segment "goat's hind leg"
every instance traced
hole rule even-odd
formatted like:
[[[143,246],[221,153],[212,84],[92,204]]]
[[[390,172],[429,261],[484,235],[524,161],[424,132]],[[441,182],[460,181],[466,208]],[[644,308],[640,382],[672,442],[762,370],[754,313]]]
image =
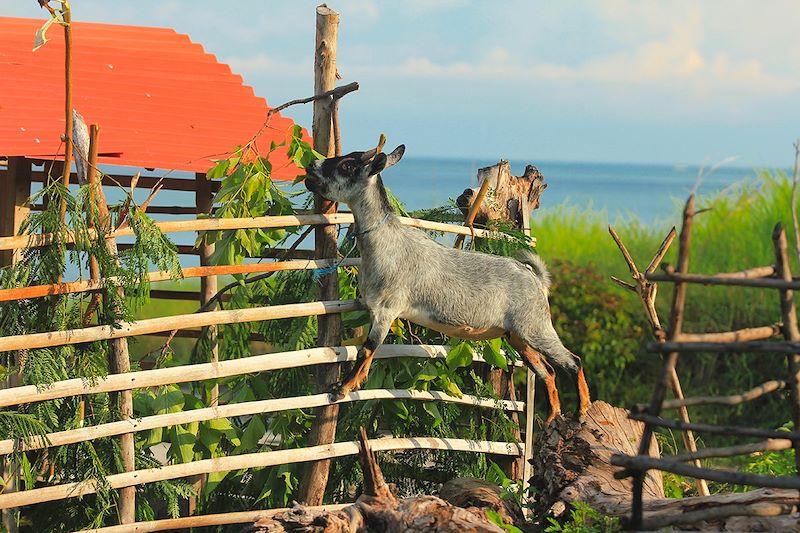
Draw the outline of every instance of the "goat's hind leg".
[[[507,337],[511,344],[523,358],[528,367],[537,375],[544,380],[547,391],[550,408],[550,413],[546,421],[547,425],[561,413],[560,400],[555,380],[555,372],[551,365],[542,357],[542,355],[521,339],[512,334]]]
[[[367,339],[358,352],[356,361],[354,366],[345,379],[334,385],[330,393],[333,400],[337,401],[342,399],[351,392],[360,388],[362,384],[366,381],[375,351],[385,338],[396,315],[385,310],[371,312],[371,328]]]

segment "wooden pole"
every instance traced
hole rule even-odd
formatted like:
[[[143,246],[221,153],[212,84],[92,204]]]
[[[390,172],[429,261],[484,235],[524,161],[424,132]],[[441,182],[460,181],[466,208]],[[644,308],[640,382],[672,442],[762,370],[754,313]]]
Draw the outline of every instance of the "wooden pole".
[[[8,162],[8,170],[0,174],[0,236],[14,236],[18,233],[22,223],[28,215],[30,209],[28,202],[31,191],[31,161],[23,157],[9,157]],[[20,253],[12,250],[0,251],[0,267],[13,265],[19,258]]]
[[[207,178],[206,173],[196,173],[195,179],[196,189],[196,210],[198,214],[210,215],[213,210],[213,193],[211,187],[211,180]],[[199,302],[201,307],[206,305],[216,294],[218,290],[218,280],[216,275],[210,275],[201,277]],[[219,347],[217,337],[217,326],[213,325],[207,327],[206,333],[209,344],[208,361],[213,364],[219,362]],[[202,383],[205,402],[208,407],[217,407],[219,403],[219,383],[215,381],[209,390],[206,384]],[[198,247],[201,266],[211,266],[211,257],[214,253],[215,245],[207,243],[204,238]],[[194,515],[197,511],[197,498],[191,496],[188,500],[188,515]],[[206,476],[200,476],[193,480],[193,484],[198,493],[202,491]],[[209,311],[215,310],[217,306],[215,304]]]
[[[347,441],[326,445],[255,453],[221,457],[109,475],[105,479],[106,486],[115,489],[209,473],[252,468],[261,468],[359,454],[358,442]],[[515,455],[521,454],[521,447],[516,443],[447,438],[422,437],[384,438],[371,441],[373,451],[438,450]],[[32,489],[10,494],[0,494],[0,509],[66,499],[95,493],[98,488],[98,480],[81,481]]]
[[[321,214],[287,215],[225,219],[221,218],[197,219],[155,222],[155,226],[163,233],[206,231],[219,231],[244,229],[289,227],[307,225],[351,224],[355,221],[352,213],[331,213]],[[481,238],[509,239],[502,233],[473,228],[472,230],[463,226],[407,217],[398,217],[401,223],[412,227],[455,234],[474,235]],[[73,234],[62,236],[50,233],[19,236],[0,237],[0,250],[6,250],[47,246],[56,242],[71,244],[75,242]],[[129,227],[113,231],[108,237],[132,236],[135,232]],[[96,232],[88,231],[86,236],[91,239],[97,238]]]
[[[674,371],[679,356],[678,352],[670,352],[664,360],[661,378],[655,388],[648,411],[650,415],[656,416],[660,414],[667,389],[673,387],[675,383],[675,375]],[[680,234],[678,256],[678,271],[684,273],[688,271],[689,257],[689,247],[691,240],[691,230],[695,208],[695,198],[692,194],[686,202],[683,214],[683,224]],[[643,488],[646,469],[633,472],[633,500],[632,504],[631,529],[640,529],[643,517]],[[676,284],[674,288],[670,329],[670,337],[680,333],[682,327],[686,293],[686,284]],[[638,452],[638,456],[648,456],[653,434],[653,426],[645,424]],[[682,418],[686,411],[680,413]]]
[[[211,180],[207,179],[206,174],[198,173],[196,177],[196,198],[197,212],[208,215],[213,211],[213,194],[211,188]],[[216,275],[201,276],[200,302],[201,306],[207,304],[216,294],[218,290],[218,281]],[[208,336],[210,343],[209,362],[216,363],[219,359],[219,347],[217,341],[217,326],[209,326]],[[203,240],[199,247],[200,266],[211,266],[210,259],[214,252],[214,244],[208,244]],[[209,391],[206,401],[207,406],[218,406],[219,390],[219,385],[215,383]],[[216,307],[208,310],[213,311]]]
[[[96,158],[99,134],[99,126],[93,123],[90,128],[90,154],[94,153],[95,160],[90,160],[88,166],[89,182],[95,193],[93,197],[97,202],[98,225],[103,227],[104,231],[110,231],[112,222],[110,213],[103,194],[98,172]],[[111,373],[122,374],[130,372],[130,360],[127,339],[122,338],[111,339],[111,357],[109,369]],[[135,522],[135,487],[125,487],[120,490],[118,506],[120,524],[128,524]],[[120,436],[120,450],[124,472],[131,472],[135,470],[135,449],[133,433],[127,433]],[[126,390],[112,395],[112,404],[116,404],[121,421],[133,418],[133,402],[131,390]],[[110,255],[116,258],[118,253],[115,239],[111,236],[105,242]],[[117,298],[124,298],[124,292],[122,288],[118,288]]]
[[[336,55],[339,14],[322,4],[316,8],[315,67],[315,80],[314,93],[318,94],[335,89],[336,80]],[[333,150],[332,121],[333,99],[314,100],[312,132],[314,149],[327,157],[334,155]],[[320,505],[323,500],[330,468],[330,459],[325,459],[307,464],[300,489],[299,500],[308,505]],[[310,446],[325,445],[334,442],[339,409],[337,404],[318,408],[315,412],[315,420],[310,433],[308,442]],[[318,259],[337,258],[337,226],[319,226],[315,232],[315,246]],[[318,346],[338,345],[341,341],[341,319],[339,315],[318,318]],[[327,365],[316,369],[317,391],[327,391],[340,379],[340,365]],[[319,295],[320,300],[338,299],[338,271],[322,277]],[[326,200],[315,194],[314,202],[316,211],[324,214],[336,212],[337,204]]]
[[[787,386],[790,392],[792,411],[792,415],[795,431],[800,430],[800,354],[794,353],[787,356],[788,373]],[[800,328],[798,328],[797,315],[792,290],[784,289],[779,292],[783,323],[782,331],[785,339],[796,342],[800,340]],[[773,232],[773,238],[776,260],[776,274],[785,281],[791,281],[792,277],[789,258],[787,240],[783,225],[779,222]],[[794,446],[796,471],[800,476],[800,442],[795,441]]]

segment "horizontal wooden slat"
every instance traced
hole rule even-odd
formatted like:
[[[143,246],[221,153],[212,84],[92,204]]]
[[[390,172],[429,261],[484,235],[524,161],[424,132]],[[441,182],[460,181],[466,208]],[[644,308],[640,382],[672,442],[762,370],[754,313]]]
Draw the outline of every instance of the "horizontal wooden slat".
[[[191,178],[160,178],[156,176],[140,176],[137,185],[137,189],[150,189],[163,179],[162,183],[162,187],[168,190],[187,191],[195,192],[196,188],[195,179]],[[132,176],[113,174],[114,175],[104,174],[102,184],[106,186],[121,186],[129,190],[131,184]],[[47,174],[43,171],[32,171],[32,181],[37,182],[43,182]],[[212,191],[215,192],[220,188],[220,181],[212,181]],[[75,172],[71,173],[70,182],[74,184],[79,183]]]
[[[728,342],[676,342],[672,341],[664,342],[648,342],[646,346],[648,351],[665,353],[676,352],[687,353],[702,352],[725,353],[758,352],[791,353],[800,353],[800,341],[777,341]]]
[[[708,285],[736,286],[749,287],[783,289],[800,289],[800,280],[795,279],[791,281],[786,281],[774,278],[756,278],[725,276],[712,276],[700,274],[688,273],[676,273],[672,274],[660,273],[646,274],[646,278],[650,281],[661,282],[678,282]]]
[[[211,526],[254,523],[261,519],[275,516],[291,510],[290,508],[277,508],[275,509],[222,513],[157,520],[82,530],[76,533],[145,533]],[[306,510],[312,512],[335,512],[352,504],[331,504],[319,506],[306,506]]]
[[[656,469],[694,478],[733,484],[789,489],[800,489],[800,478],[796,476],[778,476],[729,471],[723,471],[683,464],[672,460],[643,456],[612,455],[611,460],[612,465],[625,467],[630,470],[641,470]]]
[[[212,231],[265,228],[282,228],[306,225],[345,224],[355,223],[352,213],[333,213],[331,214],[294,215],[271,216],[247,218],[214,218],[156,222],[156,226],[164,233],[181,232]],[[46,246],[57,241],[58,236],[54,234],[35,234],[7,237],[0,237],[0,250],[6,250]],[[468,227],[404,217],[398,217],[403,224],[423,229],[469,236],[473,234]],[[492,238],[506,238],[503,234],[479,229],[475,229],[474,234],[479,237]],[[113,238],[133,235],[132,228],[125,228],[108,234]],[[74,242],[74,235],[65,236],[64,242],[70,243]],[[90,230],[89,237],[96,238],[96,233]]]
[[[371,389],[352,392],[338,402],[331,401],[330,394],[323,394],[245,402],[131,419],[48,434],[44,437],[35,437],[23,442],[16,439],[0,440],[0,455],[5,455],[17,451],[24,451],[71,444],[101,438],[194,422],[282,411],[293,409],[305,409],[338,403],[346,403],[358,401],[400,399],[400,400],[435,401],[486,408],[499,408],[506,411],[523,412],[526,405],[522,402],[505,400],[484,399],[469,395],[465,395],[460,398],[437,391]]]
[[[187,267],[182,270],[183,279],[218,275],[251,274],[293,270],[306,270],[329,267],[334,264],[334,260],[299,260],[297,261],[283,261],[230,265]],[[71,282],[6,289],[0,289],[0,302],[72,293],[90,292],[102,289],[111,284],[118,282],[119,278],[106,278],[99,280],[84,280]],[[150,272],[147,279],[151,282],[168,281],[173,280],[168,272]],[[340,266],[360,266],[360,258],[342,259]]]
[[[0,351],[41,348],[129,337],[187,328],[290,318],[348,312],[363,309],[356,300],[336,300],[239,309],[186,314],[119,323],[115,326],[107,325],[69,330],[0,337]]]
[[[340,457],[358,454],[359,448],[358,443],[354,441],[296,449],[280,450],[201,460],[182,464],[166,465],[162,467],[110,475],[105,478],[105,485],[113,489],[203,474],[250,468],[260,468]],[[522,453],[521,445],[517,443],[434,438],[430,437],[414,437],[410,438],[391,438],[370,440],[374,452],[421,449],[428,450],[444,450],[518,456]],[[0,494],[0,509],[22,506],[76,497],[96,493],[98,483],[95,479],[71,483],[11,493]]]
[[[0,390],[0,407],[5,407],[78,395],[113,392],[172,384],[215,379],[266,371],[329,363],[354,361],[358,350],[356,346],[341,347],[324,347],[277,353],[269,353],[214,363],[206,363],[109,375],[95,380],[76,378],[52,383],[41,387],[30,385]],[[450,347],[437,345],[396,345],[386,344],[378,347],[375,353],[376,358],[410,357],[415,358],[445,358]],[[484,361],[481,357],[474,353],[473,361]],[[520,361],[515,361],[514,365],[521,365]]]

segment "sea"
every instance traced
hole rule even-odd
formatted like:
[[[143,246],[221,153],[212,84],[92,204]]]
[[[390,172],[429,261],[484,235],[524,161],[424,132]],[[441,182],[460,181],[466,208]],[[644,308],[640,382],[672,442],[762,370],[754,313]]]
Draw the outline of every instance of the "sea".
[[[754,180],[761,169],[721,164],[717,166],[704,167],[695,165],[664,165],[543,161],[533,163],[542,173],[547,187],[541,198],[541,211],[563,208],[596,211],[600,217],[613,222],[623,219],[636,219],[646,224],[677,216],[683,203],[695,187],[700,195],[712,195],[747,180]],[[383,175],[384,182],[409,210],[444,205],[459,195],[465,188],[477,186],[477,169],[496,164],[495,160],[439,159],[412,158],[402,161]],[[512,175],[521,175],[528,161],[510,161]]]
[[[517,161],[511,160],[512,175],[521,175],[527,163],[535,164],[543,175],[547,187],[542,196],[540,210],[533,212],[533,218],[560,209],[591,211],[602,222],[618,223],[635,220],[645,224],[679,224],[681,207],[692,190],[696,188],[700,195],[712,195],[746,181],[754,181],[762,169],[723,164],[712,166],[538,161]],[[477,186],[477,170],[499,162],[489,159],[406,158],[383,174],[384,183],[409,211],[447,205],[467,188]],[[194,193],[162,190],[152,205],[194,205]],[[176,244],[194,244],[196,235],[192,233],[179,233],[169,235]],[[121,192],[107,187],[109,203],[123,200]],[[183,256],[182,263],[186,266],[195,266],[198,262],[197,256]],[[172,220],[188,216],[152,215],[156,220]],[[143,202],[149,190],[136,190],[137,203]],[[174,171],[168,175],[175,177],[190,177]],[[108,168],[107,172],[121,172],[123,168]],[[119,242],[129,242],[131,238],[121,238]]]

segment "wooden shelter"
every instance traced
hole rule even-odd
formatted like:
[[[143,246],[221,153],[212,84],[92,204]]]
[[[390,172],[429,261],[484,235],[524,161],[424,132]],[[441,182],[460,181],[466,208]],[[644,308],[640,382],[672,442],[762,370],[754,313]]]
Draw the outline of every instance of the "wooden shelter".
[[[172,176],[176,174],[204,174],[216,159],[226,158],[235,147],[249,141],[260,129],[270,108],[264,98],[256,96],[252,88],[199,44],[174,29],[73,22],[73,107],[82,114],[87,124],[97,123],[103,127],[103,140],[98,163],[131,168],[129,175],[113,176],[124,187],[137,170],[152,170],[159,177],[167,175],[163,185],[166,190],[198,191],[197,206],[152,206],[150,213],[182,214],[208,211],[215,184]],[[42,24],[42,19],[0,17],[0,156],[0,164],[7,162],[7,169],[0,167],[0,236],[15,235],[28,210],[25,204],[31,193],[31,183],[44,181],[48,168],[37,169],[46,161],[64,161],[64,144],[61,139],[64,129],[64,34],[51,28],[47,45],[33,52],[34,36]],[[276,114],[257,139],[257,147],[266,153],[271,141],[282,142],[294,121]],[[285,152],[272,154],[273,179],[294,179],[298,169],[287,160]],[[141,178],[140,187],[151,187],[157,178]],[[11,255],[4,251],[0,265],[10,263]]]

